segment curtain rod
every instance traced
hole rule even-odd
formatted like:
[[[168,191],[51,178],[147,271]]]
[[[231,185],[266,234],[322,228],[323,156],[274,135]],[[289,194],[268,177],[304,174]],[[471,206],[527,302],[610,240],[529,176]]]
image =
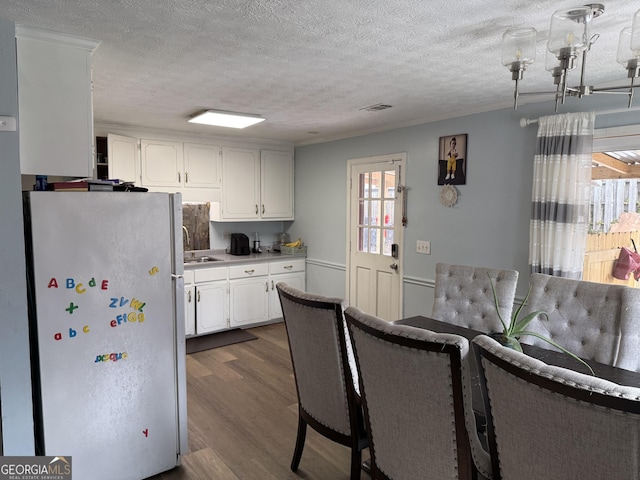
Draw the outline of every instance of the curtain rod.
[[[635,112],[640,111],[640,108],[628,109],[630,108],[621,108],[617,109],[613,109],[595,112],[596,116],[613,114],[629,112]],[[519,122],[521,127],[523,128],[530,125],[538,123],[539,118],[521,118]]]

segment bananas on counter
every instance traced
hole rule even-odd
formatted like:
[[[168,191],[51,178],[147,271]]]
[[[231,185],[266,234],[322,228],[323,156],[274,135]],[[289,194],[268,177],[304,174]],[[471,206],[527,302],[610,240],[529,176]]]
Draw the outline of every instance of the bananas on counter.
[[[300,238],[294,242],[290,242],[285,244],[286,247],[299,247],[303,245],[303,243],[301,239]]]

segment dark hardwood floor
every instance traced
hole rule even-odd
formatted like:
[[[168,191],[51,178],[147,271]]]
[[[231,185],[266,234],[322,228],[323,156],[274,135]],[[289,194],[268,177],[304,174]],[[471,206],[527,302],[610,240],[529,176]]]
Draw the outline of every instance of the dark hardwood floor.
[[[153,477],[153,480],[282,480],[288,479],[349,480],[350,450],[325,438],[308,428],[305,447],[298,473],[292,472],[289,467],[295,443],[297,424],[297,400],[284,324],[278,323],[250,329],[259,339],[187,355],[187,376],[189,453],[183,456],[181,466]],[[361,479],[368,480],[369,476],[364,472]],[[368,458],[366,451],[362,458]]]

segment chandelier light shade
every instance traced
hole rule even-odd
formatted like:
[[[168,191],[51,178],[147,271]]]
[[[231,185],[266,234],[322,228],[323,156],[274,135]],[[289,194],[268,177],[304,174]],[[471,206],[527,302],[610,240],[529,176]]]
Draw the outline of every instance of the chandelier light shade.
[[[559,58],[569,52],[575,55],[584,51],[589,45],[591,19],[593,15],[591,7],[585,6],[556,11],[552,16],[550,27],[548,45],[548,50],[556,54]]]
[[[634,59],[638,55],[632,51],[631,47],[632,31],[632,27],[625,27],[620,32],[618,48],[616,60],[622,65],[626,68],[629,61]]]
[[[635,13],[632,25],[632,32],[631,37],[630,48],[638,55],[640,55],[640,9]]]
[[[507,29],[502,38],[502,62],[512,73],[512,78],[515,82],[514,97],[514,110],[518,107],[519,96],[530,94],[555,94],[556,113],[561,102],[563,105],[567,96],[581,98],[596,93],[610,93],[628,95],[628,107],[631,107],[634,89],[639,86],[634,84],[634,79],[640,77],[640,9],[634,14],[631,27],[626,27],[621,31],[616,59],[627,71],[630,84],[611,87],[596,87],[585,84],[585,75],[587,64],[587,55],[600,34],[591,34],[591,21],[604,14],[604,6],[600,4],[589,4],[556,11],[552,14],[545,58],[545,69],[551,73],[556,90],[545,92],[519,92],[519,82],[523,79],[526,68],[536,60],[536,30],[532,27]],[[581,64],[580,83],[574,86],[568,84],[568,72],[573,71],[579,62]]]
[[[552,52],[548,50],[546,50],[545,61],[545,69],[553,75],[554,71],[559,68],[560,68],[560,63],[556,55]]]
[[[508,67],[513,70],[513,64],[516,62],[518,70],[521,66],[523,70],[527,65],[531,64],[535,61],[536,55],[536,28],[528,27],[526,28],[513,28],[508,30],[503,34],[502,47],[502,61],[503,65]]]

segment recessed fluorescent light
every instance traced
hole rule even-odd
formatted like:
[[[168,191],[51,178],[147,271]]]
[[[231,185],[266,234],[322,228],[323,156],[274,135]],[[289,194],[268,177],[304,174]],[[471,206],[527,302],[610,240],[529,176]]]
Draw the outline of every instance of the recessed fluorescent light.
[[[188,122],[195,123],[241,129],[263,121],[266,119],[256,115],[227,112],[213,110],[209,110],[188,120]]]

